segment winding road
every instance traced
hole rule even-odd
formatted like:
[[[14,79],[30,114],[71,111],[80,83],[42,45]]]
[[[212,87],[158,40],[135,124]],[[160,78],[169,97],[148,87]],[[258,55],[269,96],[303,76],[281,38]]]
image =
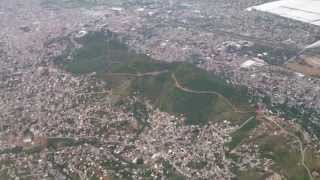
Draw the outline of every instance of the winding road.
[[[219,93],[215,91],[201,91],[189,89],[185,87],[182,86],[178,81],[174,73],[172,73],[172,76],[171,74],[173,81],[174,79],[175,87],[185,92],[196,94],[210,94],[215,95],[221,98],[232,108],[234,112],[242,112],[240,111],[225,97]]]
[[[299,144],[299,149],[301,156],[301,163],[307,172],[310,180],[314,180],[310,170],[306,164],[305,161],[305,150],[303,147],[303,143],[298,136],[288,131],[284,128],[278,123],[274,120],[273,119],[266,116],[265,115],[265,119],[266,119],[274,124],[289,135],[289,136],[294,137]],[[241,111],[240,111],[225,97],[217,92],[213,91],[200,91],[192,90],[182,86],[178,81],[174,73],[172,73],[172,79],[174,80],[175,84],[176,87],[181,90],[186,92],[198,94],[211,94],[216,95],[221,98],[225,100],[225,102],[229,104],[235,112],[243,112]],[[242,127],[253,119],[253,117],[251,117],[243,123],[238,129]]]
[[[175,87],[185,92],[196,94],[210,94],[215,95],[219,97],[225,101],[233,110],[235,112],[242,113],[246,113],[251,112],[253,111],[241,111],[236,108],[226,97],[215,91],[203,91],[193,90],[185,87],[180,84],[176,77],[174,73],[172,73],[171,76],[174,81]],[[155,76],[170,72],[167,70],[163,70],[161,71],[157,71],[142,73],[109,73],[106,75],[117,76],[123,76],[140,77],[151,76]],[[102,93],[104,93],[103,91]]]
[[[171,76],[174,82],[175,87],[182,91],[195,94],[208,94],[215,95],[222,99],[232,108],[234,112],[245,113],[253,112],[251,111],[242,111],[238,110],[236,106],[231,103],[231,101],[221,94],[215,91],[205,91],[193,90],[183,86],[179,82],[176,77],[174,73],[172,73]],[[273,117],[264,116],[264,118],[273,124],[274,124],[283,131],[290,136],[296,139],[296,140],[299,144],[299,149],[301,156],[301,163],[302,165],[306,170],[308,174],[310,180],[314,180],[310,170],[306,164],[305,163],[305,150],[303,147],[303,143],[298,136],[288,131],[272,118]],[[152,76],[156,76],[164,73],[168,73],[170,71],[166,70],[162,70],[164,71],[158,71],[143,73],[135,73],[137,74],[129,73],[110,73],[107,75],[116,76],[124,76],[139,77]],[[239,126],[237,129],[240,129],[253,119],[254,119],[254,116],[252,116]],[[174,163],[172,163],[175,168],[182,174],[188,177],[189,175],[180,170],[177,166],[176,168]],[[105,92],[97,92],[100,93],[108,93],[107,91]],[[81,93],[84,94],[92,94],[90,93]]]
[[[137,77],[152,76],[156,76],[162,74],[170,72],[167,70],[163,70],[161,71],[157,71],[142,73],[137,72],[139,73],[107,73],[107,75],[116,76],[126,76]]]
[[[309,180],[314,180],[310,170],[306,164],[305,163],[305,149],[303,147],[303,143],[300,138],[291,132],[288,131],[284,128],[277,122],[271,117],[265,116],[264,116],[266,120],[267,120],[274,124],[278,127],[283,131],[287,133],[289,136],[294,137],[299,144],[299,149],[301,156],[301,163],[302,165],[306,170],[308,174],[309,178]]]

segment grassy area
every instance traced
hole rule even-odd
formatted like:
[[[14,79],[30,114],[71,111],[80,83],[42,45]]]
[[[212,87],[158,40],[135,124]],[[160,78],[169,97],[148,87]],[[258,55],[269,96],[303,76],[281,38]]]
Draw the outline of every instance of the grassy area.
[[[245,171],[241,171],[237,173],[237,178],[235,179],[240,180],[265,180],[266,177],[264,177],[264,173],[263,172],[259,172],[259,170],[257,169],[249,169]]]
[[[119,160],[106,160],[103,164],[104,167],[113,172],[110,174],[112,180],[119,179],[133,179],[133,171],[135,170],[139,170],[137,175],[140,177],[142,177],[147,180],[150,179],[152,179],[152,170],[146,167],[142,164],[135,164],[131,163],[123,162]]]
[[[231,150],[238,146],[244,139],[248,137],[252,129],[253,130],[258,124],[258,122],[255,118],[253,119],[247,123],[242,127],[236,131],[231,135],[232,139],[232,141],[227,144],[227,147]]]
[[[311,171],[315,171],[319,173],[320,171],[320,153],[315,153],[315,152],[310,150],[306,150],[305,157],[305,161],[307,166],[311,168],[310,169]],[[320,177],[316,178],[314,179],[316,180],[320,180]]]
[[[73,57],[73,61],[67,61],[60,57],[58,57],[56,62],[62,65],[66,70],[78,75],[96,72],[98,77],[106,81],[114,92],[118,95],[130,95],[137,94],[144,98],[151,100],[151,102],[162,110],[174,114],[183,114],[187,119],[187,124],[205,124],[207,121],[227,119],[237,123],[241,122],[253,114],[244,114],[236,113],[224,99],[216,95],[210,94],[195,94],[182,91],[176,88],[171,76],[173,72],[182,85],[194,90],[205,91],[214,91],[226,97],[229,101],[240,109],[245,111],[253,109],[248,102],[247,90],[242,87],[234,87],[226,83],[225,80],[211,74],[190,64],[182,63],[174,63],[170,64],[156,61],[145,55],[136,53],[131,50],[118,40],[117,36],[110,32],[106,33],[100,32],[90,32],[85,36],[76,40],[83,45],[82,48],[74,50],[68,53]],[[165,70],[169,72],[154,76],[147,76],[138,78],[132,77],[115,75],[114,73],[128,73],[132,74],[152,72],[159,72]]]
[[[186,178],[175,171],[174,167],[171,165],[169,161],[163,161],[162,165],[163,165],[164,168],[163,173],[165,177],[165,179],[172,180],[185,180]]]
[[[81,138],[77,140],[73,138],[65,137],[51,137],[49,138],[48,139],[48,143],[47,147],[51,149],[55,149],[59,147],[77,146],[79,146],[87,143],[88,144],[95,144],[98,142],[94,139],[87,139]]]
[[[136,95],[149,100],[163,111],[174,114],[181,114],[185,116],[187,124],[204,124],[210,121],[221,120],[226,119],[231,121],[235,124],[241,124],[255,113],[238,113],[234,111],[234,107],[242,111],[254,111],[253,107],[248,103],[247,88],[239,87],[234,87],[222,79],[194,66],[195,65],[184,63],[177,63],[169,64],[156,61],[145,55],[136,53],[132,51],[117,39],[112,33],[95,32],[91,32],[77,41],[83,45],[82,48],[70,51],[69,54],[73,57],[72,61],[67,61],[60,57],[57,63],[68,71],[78,75],[96,72],[97,77],[107,82],[110,88],[118,95],[127,96]],[[290,147],[288,142],[292,142],[290,139],[279,136],[272,136],[266,135],[255,142],[259,144],[262,156],[271,159],[275,162],[273,169],[280,174],[284,175],[287,179],[298,180],[308,179],[305,169],[299,164],[300,160],[300,155],[298,150]],[[237,147],[250,133],[258,124],[257,120],[253,119],[242,127],[232,135],[233,140],[227,145],[231,149]],[[220,94],[230,101],[233,107],[223,98],[214,94],[197,94],[183,91],[175,86],[175,81],[171,78],[174,73],[179,82],[183,87],[197,91],[213,91]],[[134,104],[129,111],[133,112],[135,117],[143,123],[148,118],[145,113],[146,109],[142,104]],[[115,73],[128,73],[132,74],[163,71],[166,70],[169,72],[154,76],[137,77],[121,76],[115,75]],[[124,177],[130,177],[130,174],[126,175],[126,168],[130,173],[130,166],[124,168],[121,163],[111,162],[106,162],[107,168],[122,171]],[[175,179],[184,179],[179,175],[176,176],[172,166],[164,161],[165,173],[168,178]],[[261,175],[250,170],[247,172],[240,172],[239,179],[259,179]],[[189,164],[193,167],[200,167],[204,164]],[[145,174],[147,177],[150,172],[146,169]],[[310,163],[315,164],[316,162],[310,160]]]
[[[296,148],[288,148],[290,147],[289,143],[293,141],[284,137],[278,136],[268,136],[261,139],[259,139],[260,144],[260,149],[262,156],[263,157],[271,159],[275,162],[273,169],[283,175],[288,179],[293,180],[309,180],[308,174],[304,168],[300,163],[301,158],[299,150]]]
[[[286,134],[277,134],[269,133],[253,135],[253,139],[250,141],[243,141],[244,138],[248,136],[248,131],[258,125],[252,121],[241,128],[232,135],[233,139],[228,145],[231,149],[236,146],[242,142],[250,144],[252,143],[257,145],[260,153],[260,158],[264,158],[271,159],[274,163],[271,167],[272,170],[282,176],[286,179],[293,180],[310,180],[306,170],[301,163],[301,155],[298,143],[297,144],[296,139]],[[307,150],[305,154],[305,162],[311,171],[311,172],[315,171],[320,172],[320,154],[315,152],[311,150]],[[262,173],[254,172],[257,170],[251,171],[252,170],[244,171],[239,171],[235,168],[233,171],[237,174],[237,179],[264,179],[271,174]],[[227,153],[228,158],[232,159],[236,164],[239,160],[237,155]],[[298,137],[300,133],[291,132],[297,134]]]
[[[207,165],[207,161],[190,161],[187,165],[189,168],[194,169],[202,169]]]
[[[0,171],[0,180],[7,180],[11,179],[8,173],[9,169],[3,169],[1,170]],[[0,170],[2,166],[3,167],[11,167],[13,164],[13,162],[8,160],[4,161],[3,159],[1,162],[0,160]]]

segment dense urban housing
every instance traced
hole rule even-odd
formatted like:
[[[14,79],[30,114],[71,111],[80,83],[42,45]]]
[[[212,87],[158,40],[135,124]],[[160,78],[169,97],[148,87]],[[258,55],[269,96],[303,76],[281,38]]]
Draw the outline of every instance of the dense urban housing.
[[[0,0],[0,180],[146,180],[320,180],[320,2],[315,0],[91,0]]]

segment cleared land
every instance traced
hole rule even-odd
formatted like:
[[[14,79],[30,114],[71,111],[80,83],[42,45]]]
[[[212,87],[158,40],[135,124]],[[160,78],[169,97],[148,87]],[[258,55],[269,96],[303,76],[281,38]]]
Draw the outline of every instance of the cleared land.
[[[298,61],[291,62],[287,64],[287,67],[290,69],[294,70],[294,71],[302,73],[306,75],[315,76],[319,77],[320,75],[320,56],[318,55],[311,56],[307,55],[305,56],[304,56],[302,60]]]

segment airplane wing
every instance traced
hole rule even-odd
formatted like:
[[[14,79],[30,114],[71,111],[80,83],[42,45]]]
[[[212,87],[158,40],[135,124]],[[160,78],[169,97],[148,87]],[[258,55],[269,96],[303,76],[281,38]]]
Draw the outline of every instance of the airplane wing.
[[[276,1],[267,3],[260,5],[251,7],[246,10],[256,10],[270,13],[278,15],[284,17],[304,22],[319,26],[320,26],[320,0],[279,0],[281,1]]]

